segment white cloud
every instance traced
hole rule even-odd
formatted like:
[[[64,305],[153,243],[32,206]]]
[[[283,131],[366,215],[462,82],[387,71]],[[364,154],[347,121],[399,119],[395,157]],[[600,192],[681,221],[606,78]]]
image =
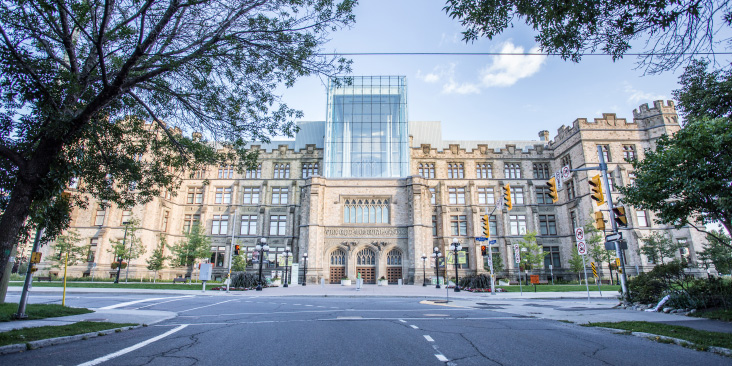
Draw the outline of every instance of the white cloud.
[[[441,73],[438,71],[438,67],[436,67],[433,71],[425,74],[423,74],[421,70],[418,70],[417,73],[416,77],[421,80],[428,83],[434,83],[439,81],[441,77]]]
[[[516,46],[509,41],[503,44],[500,51],[503,55],[493,57],[492,63],[481,71],[481,82],[484,87],[500,87],[511,86],[521,79],[526,78],[538,72],[542,65],[546,61],[546,56],[542,55],[514,55],[524,53],[524,48],[520,46]],[[541,52],[538,47],[532,47],[528,53],[537,53]]]
[[[480,93],[480,86],[476,84],[470,83],[459,83],[455,82],[453,78],[450,78],[448,82],[443,85],[443,93],[448,94],[459,94],[463,95],[468,94],[476,94]]]
[[[665,100],[669,99],[666,95],[656,94],[651,93],[642,91],[634,88],[629,82],[625,81],[623,91],[629,95],[627,101],[633,103],[646,103],[658,100]]]

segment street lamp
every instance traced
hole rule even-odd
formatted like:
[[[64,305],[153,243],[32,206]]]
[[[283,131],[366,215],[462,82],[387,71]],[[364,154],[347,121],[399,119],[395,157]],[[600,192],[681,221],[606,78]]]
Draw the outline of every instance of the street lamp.
[[[307,270],[308,256],[307,252],[304,252],[302,258],[304,266],[303,273],[303,279],[302,286],[306,286],[306,276]]]
[[[421,257],[421,258],[423,262],[423,287],[427,285],[426,282],[426,261],[427,257],[423,252],[423,254]]]
[[[458,251],[462,250],[462,247],[457,238],[453,238],[453,242],[450,246],[450,250],[452,250],[454,255],[453,256],[453,260],[455,268],[456,280],[455,285],[454,292],[460,292],[459,285],[458,286],[459,281],[458,272]]]
[[[121,223],[125,226],[125,230],[123,238],[123,247],[121,253],[119,257],[118,268],[116,276],[114,283],[116,284],[119,283],[119,279],[121,271],[122,261],[125,247],[126,237],[129,221]]]
[[[287,249],[284,251],[285,259],[285,270],[284,283],[283,287],[289,287],[288,284],[288,272],[289,258],[291,253],[289,249]]]
[[[438,247],[435,247],[433,252],[430,256],[435,259],[436,282],[436,288],[440,289],[439,278],[439,259],[442,255],[440,252]]]
[[[262,291],[262,267],[264,259],[264,253],[269,251],[269,247],[266,243],[266,238],[262,238],[260,239],[261,245],[256,245],[255,248],[256,251],[259,251],[259,278],[258,285],[256,289],[256,291]]]

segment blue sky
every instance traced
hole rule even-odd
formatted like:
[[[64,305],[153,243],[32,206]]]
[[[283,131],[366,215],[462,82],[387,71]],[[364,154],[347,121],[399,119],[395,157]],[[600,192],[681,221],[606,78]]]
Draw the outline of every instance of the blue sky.
[[[574,63],[552,56],[353,56],[353,75],[406,75],[408,83],[409,120],[442,121],[443,138],[471,140],[537,140],[539,130],[550,130],[552,139],[560,125],[570,125],[574,119],[601,117],[602,113],[615,113],[620,117],[631,119],[633,109],[657,99],[671,99],[671,92],[678,87],[679,70],[658,75],[644,75],[643,70],[637,70],[635,56],[613,63],[609,56],[585,56],[580,63]],[[482,39],[478,42],[467,44],[461,40],[462,27],[442,10],[444,0],[362,0],[356,9],[356,23],[352,28],[333,33],[330,42],[324,45],[322,52],[528,52],[537,47],[531,30],[520,22],[493,40]],[[319,78],[313,77],[299,80],[294,87],[283,92],[283,99],[291,107],[303,110],[306,120],[325,120],[326,89]]]

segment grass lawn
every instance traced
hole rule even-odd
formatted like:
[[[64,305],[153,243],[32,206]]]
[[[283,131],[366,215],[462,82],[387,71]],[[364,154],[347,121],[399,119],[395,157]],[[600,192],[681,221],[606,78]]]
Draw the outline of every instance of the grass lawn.
[[[32,320],[81,314],[90,313],[94,311],[84,308],[79,308],[67,307],[56,304],[27,304],[25,313],[29,316],[24,320]],[[18,310],[18,303],[2,303],[0,306],[0,321],[5,322],[15,320],[14,317]]]
[[[111,282],[87,282],[85,281],[75,282],[67,281],[67,288],[116,288],[139,289],[164,289],[187,290],[195,290],[200,291],[202,287],[202,283],[194,283],[190,285],[179,283],[161,283],[157,284],[151,283],[146,283],[132,282],[125,284],[123,283],[115,284]],[[63,282],[34,282],[32,287],[63,287]],[[209,289],[221,285],[221,283],[216,283],[208,282],[206,287]],[[11,283],[10,286],[22,286],[22,283]]]
[[[718,309],[714,310],[702,310],[692,314],[689,316],[699,317],[723,321],[732,322],[732,309]]]
[[[585,285],[536,285],[536,292],[558,292],[581,291],[587,291]],[[621,286],[613,285],[602,285],[601,288],[603,295],[606,291],[609,293],[617,293]],[[512,285],[510,286],[496,286],[504,289],[508,292],[519,292],[521,288],[517,285]],[[534,292],[534,286],[532,285],[523,285],[523,292]],[[597,285],[590,284],[589,289],[592,292],[598,292]]]
[[[58,337],[75,335],[122,327],[129,326],[133,326],[138,324],[126,323],[92,322],[77,322],[79,323],[57,326],[48,326],[18,329],[0,333],[0,346],[22,343],[38,340]]]
[[[642,332],[682,339],[693,343],[703,349],[710,346],[714,346],[732,349],[732,334],[697,330],[688,327],[640,321],[626,321],[614,323],[608,322],[586,324],[585,326],[603,327],[626,330],[633,332]]]

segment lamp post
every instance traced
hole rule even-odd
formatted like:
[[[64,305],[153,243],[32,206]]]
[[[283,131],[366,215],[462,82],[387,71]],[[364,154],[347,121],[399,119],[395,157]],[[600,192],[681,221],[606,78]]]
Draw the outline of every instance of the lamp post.
[[[426,281],[426,261],[427,257],[423,252],[423,254],[421,257],[421,258],[423,262],[423,287],[427,286]]]
[[[438,247],[435,247],[433,252],[431,255],[435,260],[436,281],[436,288],[440,289],[439,278],[439,259],[442,255],[440,252]]]
[[[288,284],[288,269],[290,253],[291,253],[289,249],[287,249],[284,251],[285,259],[285,270],[284,283],[283,287],[289,287]]]
[[[450,250],[453,251],[453,259],[455,268],[456,280],[455,285],[454,292],[460,292],[459,285],[458,286],[459,281],[458,272],[458,252],[463,249],[462,248],[461,244],[459,243],[457,238],[453,238],[453,242],[450,246]]]
[[[306,286],[306,276],[307,270],[308,256],[307,252],[304,252],[302,258],[304,266],[303,273],[303,279],[302,286]]]
[[[259,244],[255,246],[255,250],[259,251],[259,276],[258,285],[256,289],[256,291],[262,291],[262,267],[264,259],[264,253],[268,251],[269,247],[266,243],[266,238],[262,238],[260,239],[261,245]]]
[[[123,249],[119,257],[117,274],[114,282],[115,284],[119,283],[119,279],[121,271],[122,261],[125,247],[126,237],[129,221],[121,223],[125,226],[125,230],[123,238]]]

